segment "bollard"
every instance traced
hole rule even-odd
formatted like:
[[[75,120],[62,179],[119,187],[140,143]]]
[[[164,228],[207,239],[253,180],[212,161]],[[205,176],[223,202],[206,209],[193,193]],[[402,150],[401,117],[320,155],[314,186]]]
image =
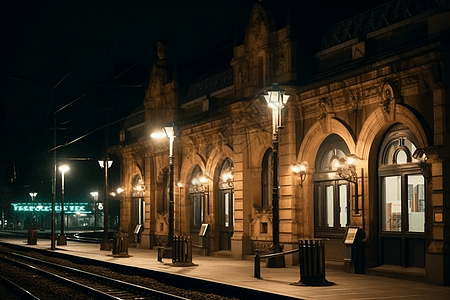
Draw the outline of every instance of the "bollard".
[[[30,245],[37,245],[37,230],[35,229],[28,229],[28,239],[27,244]]]
[[[255,250],[254,263],[254,277],[258,279],[261,279],[260,264],[260,255],[258,249]]]

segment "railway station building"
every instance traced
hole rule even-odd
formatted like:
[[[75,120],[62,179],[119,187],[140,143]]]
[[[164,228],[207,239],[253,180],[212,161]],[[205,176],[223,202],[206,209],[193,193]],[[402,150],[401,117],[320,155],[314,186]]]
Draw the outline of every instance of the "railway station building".
[[[301,27],[295,10],[290,10],[281,3],[261,2],[255,4],[248,18],[247,28],[237,32],[235,41],[202,61],[193,61],[191,65],[175,65],[170,58],[167,44],[157,44],[158,59],[153,66],[143,102],[127,119],[120,134],[120,143],[109,148],[110,152],[120,157],[122,193],[120,215],[120,230],[127,233],[139,248],[150,248],[166,244],[170,229],[169,204],[173,192],[173,235],[191,236],[194,245],[201,246],[204,254],[223,253],[241,259],[254,254],[256,249],[266,254],[274,241],[273,229],[279,231],[278,237],[284,251],[296,249],[300,239],[321,239],[325,241],[326,260],[344,264],[348,228],[356,228],[362,250],[358,262],[365,270],[384,265],[395,265],[402,269],[419,268],[428,282],[444,285],[450,284],[450,131],[450,121],[447,117],[450,100],[450,2],[446,0],[422,1],[393,0],[318,32],[309,33]],[[166,126],[174,128],[174,140],[152,138],[151,134]],[[285,99],[270,109],[265,96],[277,93]],[[274,176],[278,178],[277,211],[274,207]],[[286,264],[298,264],[294,256],[286,256]],[[207,234],[199,236],[203,224]],[[304,167],[299,172],[292,165]]]

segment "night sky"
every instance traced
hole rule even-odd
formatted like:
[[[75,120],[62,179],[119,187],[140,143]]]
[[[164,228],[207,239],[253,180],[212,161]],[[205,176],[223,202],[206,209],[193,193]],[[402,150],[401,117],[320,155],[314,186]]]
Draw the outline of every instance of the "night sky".
[[[110,145],[116,144],[125,117],[144,100],[144,89],[153,63],[156,59],[156,42],[165,40],[170,46],[170,56],[176,62],[182,62],[206,55],[223,42],[234,38],[237,27],[243,28],[247,23],[254,0],[161,1],[3,1],[0,5],[2,48],[0,60],[0,130],[1,134],[0,155],[0,175],[9,177],[13,161],[17,167],[18,177],[14,185],[15,197],[27,198],[30,191],[38,191],[38,198],[47,197],[50,202],[53,161],[49,149],[53,147],[53,122],[54,112],[71,104],[56,114],[58,146],[70,144],[57,149],[58,160],[63,161],[69,158],[101,158],[104,150],[104,124],[113,123],[109,127]],[[301,18],[310,31],[369,7],[386,1],[311,1],[306,5],[301,1],[293,1],[294,15]],[[90,199],[89,192],[95,190],[101,192],[103,187],[103,173],[96,161],[70,161],[71,170],[66,175],[66,200]],[[111,169],[111,189],[118,186],[118,162]]]

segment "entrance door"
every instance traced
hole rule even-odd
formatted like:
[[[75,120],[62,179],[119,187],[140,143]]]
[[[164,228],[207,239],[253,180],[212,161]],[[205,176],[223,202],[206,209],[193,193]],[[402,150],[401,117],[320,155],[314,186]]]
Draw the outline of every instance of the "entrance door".
[[[234,222],[234,218],[233,214],[234,210],[233,203],[234,205],[234,195],[233,190],[230,189],[226,190],[220,190],[220,250],[231,250],[231,238],[233,234]]]
[[[426,247],[425,240],[426,220],[425,216],[426,202],[426,181],[421,172],[420,162],[414,158],[414,153],[417,149],[415,139],[410,130],[401,124],[396,124],[388,131],[380,148],[378,173],[379,177],[379,210],[380,214],[379,221],[379,263],[384,264],[392,264],[407,267],[413,266],[420,267],[425,267],[425,251]]]
[[[199,235],[200,229],[204,220],[204,193],[190,193],[190,210],[191,208],[190,215],[191,215],[190,220],[190,231],[192,240],[195,244],[199,244]]]
[[[382,197],[381,206],[382,219],[380,239],[381,249],[381,262],[384,264],[393,264],[405,267],[413,266],[424,267],[425,263],[425,190],[424,177],[420,174],[388,176],[381,178]]]

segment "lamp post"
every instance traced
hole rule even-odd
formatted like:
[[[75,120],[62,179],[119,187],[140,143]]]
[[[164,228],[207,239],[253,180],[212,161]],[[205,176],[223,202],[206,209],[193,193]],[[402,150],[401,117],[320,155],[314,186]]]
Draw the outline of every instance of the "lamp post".
[[[94,233],[97,227],[97,206],[98,196],[98,192],[90,192],[90,195],[93,196],[94,206]]]
[[[30,192],[29,194],[32,200],[33,205],[34,206],[34,202],[36,195],[37,197],[37,192]],[[33,213],[32,215],[32,226],[34,229],[35,225],[35,218],[34,213]],[[33,210],[33,211],[34,212],[34,208],[33,206]]]
[[[277,83],[274,83],[272,87],[268,91],[268,95],[263,95],[268,105],[272,109],[273,145],[273,151],[272,155],[273,159],[273,187],[272,203],[273,225],[273,243],[269,249],[270,253],[280,253],[283,249],[279,242],[279,183],[278,174],[279,162],[278,158],[279,140],[279,129],[283,128],[282,124],[281,111],[282,109],[289,99],[289,95],[287,95],[282,91]],[[274,257],[268,258],[267,267],[277,268],[281,267],[285,267],[285,261],[284,256]]]
[[[101,244],[100,250],[105,250],[110,251],[111,249],[111,244],[108,237],[108,183],[108,170],[112,165],[113,161],[106,158],[106,159],[102,160],[98,160],[98,162],[101,168],[104,169],[104,181],[105,179],[104,188],[104,236],[103,240]]]
[[[168,241],[167,245],[169,248],[172,246],[172,242],[174,234],[174,196],[173,198],[174,190],[174,178],[173,180],[174,161],[173,146],[175,137],[175,133],[174,126],[167,126],[163,127],[164,135],[160,133],[154,133],[151,135],[153,138],[168,137],[170,142],[169,151],[169,170],[168,174],[169,186],[169,230]]]
[[[59,236],[58,235],[57,245],[67,245],[66,236],[65,238],[64,229],[64,195],[65,197],[64,178],[65,172],[69,171],[69,166],[65,165],[61,165],[59,168],[62,177],[61,190],[61,232]]]

